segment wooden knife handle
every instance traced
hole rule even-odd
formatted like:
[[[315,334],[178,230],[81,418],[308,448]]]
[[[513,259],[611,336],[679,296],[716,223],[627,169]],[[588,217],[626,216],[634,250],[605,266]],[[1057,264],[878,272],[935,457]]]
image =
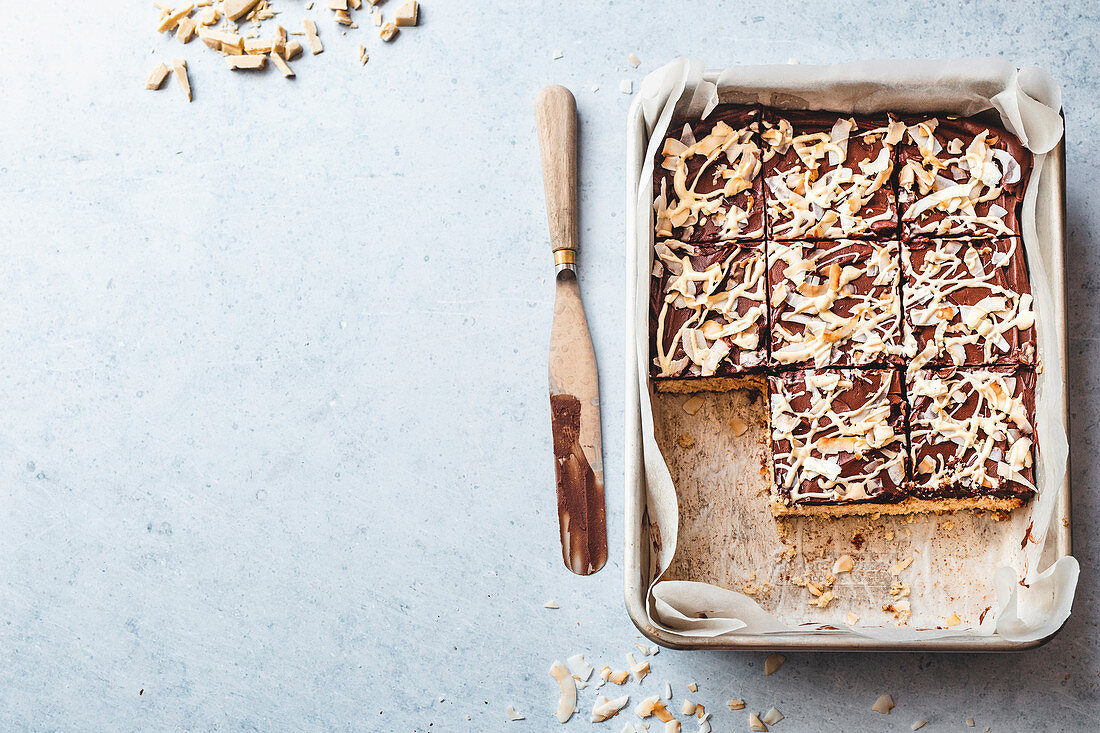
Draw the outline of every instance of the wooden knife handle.
[[[553,251],[568,250],[575,252],[578,247],[577,224],[577,119],[575,99],[569,90],[558,84],[541,89],[536,100],[536,116],[544,182],[550,238]]]

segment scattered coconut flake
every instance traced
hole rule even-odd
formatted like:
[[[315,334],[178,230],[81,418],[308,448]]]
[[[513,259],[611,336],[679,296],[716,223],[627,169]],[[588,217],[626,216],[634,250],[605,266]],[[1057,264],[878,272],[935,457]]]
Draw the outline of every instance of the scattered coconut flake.
[[[641,662],[636,662],[634,658],[633,654],[626,654],[630,669],[630,670],[634,675],[639,684],[651,671],[649,662],[644,660]]]
[[[685,699],[682,704],[681,709],[682,714],[687,715],[694,715],[697,707],[695,703],[687,699]]]
[[[170,71],[167,65],[161,63],[156,66],[146,80],[145,87],[148,90],[157,90],[161,88]]]
[[[629,672],[624,670],[613,671],[609,676],[609,681],[617,685],[623,685],[629,677]]]
[[[602,696],[597,699],[594,705],[592,713],[591,722],[602,722],[610,719],[614,717],[626,706],[629,701],[629,696],[626,695],[610,700]]]
[[[547,609],[559,609],[559,606],[552,600],[545,602],[543,607]]]
[[[568,669],[556,660],[551,666],[550,671],[551,676],[557,681],[561,694],[555,716],[562,724],[566,723],[576,710],[577,696],[577,690],[575,682]]]
[[[965,722],[968,727],[975,727],[975,722],[974,718],[967,718]]]
[[[564,54],[563,50],[554,50],[552,53],[552,59],[557,60],[563,58]]]
[[[695,682],[691,682],[686,685],[686,686],[689,691],[694,693],[698,691],[698,686]]]
[[[628,721],[624,723],[624,727],[620,733],[638,733],[638,732],[634,725]]]
[[[854,566],[853,558],[849,555],[846,554],[839,557],[834,563],[832,569],[833,575],[846,572],[850,572]]]
[[[587,681],[593,673],[594,669],[584,658],[582,654],[576,654],[565,660],[576,678],[582,681]]]
[[[660,647],[655,645],[655,646],[650,647],[650,654],[654,656],[658,654],[660,651]]]
[[[663,722],[671,721],[673,717],[658,696],[654,696],[645,699],[636,707],[634,711],[637,716],[643,719],[654,716]]]
[[[704,403],[704,398],[697,394],[689,398],[683,403],[682,408],[688,415],[695,415],[700,410]]]
[[[748,424],[740,418],[735,416],[729,420],[729,424],[732,429],[734,436],[738,437],[744,434],[748,428]]]
[[[853,612],[848,612],[846,619],[846,623],[849,625],[853,625],[857,624],[859,620],[859,616]]]
[[[367,50],[364,46],[360,45],[358,47],[358,57],[360,62],[364,65],[369,61],[369,54]]]
[[[506,709],[506,713],[510,721],[515,721],[524,720],[525,716],[519,713],[515,710],[513,706],[509,705]]]
[[[633,68],[637,68],[640,64],[640,60],[636,56],[635,54],[631,53],[628,57],[629,62]]]
[[[916,556],[909,556],[909,557],[899,561],[889,568],[889,573],[896,576],[909,567],[913,562]]]
[[[633,90],[632,87],[632,81],[628,79],[624,79],[620,81],[619,89],[621,93],[627,94],[631,94]]]
[[[781,721],[785,717],[775,707],[771,707],[762,718],[762,722],[768,725],[773,725]]]
[[[773,653],[766,658],[765,663],[765,675],[769,676],[775,672],[781,667],[785,660],[785,656],[781,655],[777,653]]]
[[[649,647],[640,644],[635,641],[634,646],[645,656],[649,656],[650,652]]]
[[[665,683],[665,693],[664,695],[665,699],[672,700],[672,688],[670,683],[667,680]]]
[[[949,627],[957,625],[961,623],[961,619],[958,617],[957,613],[953,612],[951,616],[944,623]]]
[[[890,694],[882,694],[875,702],[872,707],[873,710],[887,716],[895,706],[894,700]]]
[[[746,703],[741,699],[735,698],[728,701],[728,706],[731,711],[744,709],[746,707]]]
[[[911,726],[911,730],[914,731],[918,730],[929,722],[926,720],[920,720],[915,722]]]
[[[665,726],[665,733],[679,733],[681,729],[681,723],[677,720],[674,719],[667,722]]]
[[[765,732],[769,730],[761,720],[758,714],[754,713],[750,713],[749,718],[749,725],[750,731],[761,732]]]

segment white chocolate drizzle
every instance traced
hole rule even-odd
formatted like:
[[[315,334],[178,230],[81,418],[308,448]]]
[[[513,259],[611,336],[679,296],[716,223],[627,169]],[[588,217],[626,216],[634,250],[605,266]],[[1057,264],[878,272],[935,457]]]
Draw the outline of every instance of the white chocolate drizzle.
[[[920,245],[905,245],[903,252],[905,310],[908,330],[917,330],[923,339],[936,347],[929,359],[958,366],[967,363],[988,365],[1004,358],[1014,346],[1019,345],[1021,359],[1028,364],[1034,360],[1034,339],[1025,337],[1033,328],[1032,295],[1011,289],[1016,281],[1012,274],[1018,247],[1017,240],[975,241],[935,239]],[[980,356],[967,358],[967,346],[980,351]],[[965,292],[968,300],[976,300],[972,306],[960,302]],[[914,260],[923,260],[915,267]]]
[[[899,288],[899,244],[895,241],[840,241],[834,242],[773,242],[769,244],[770,263],[774,273],[777,263],[785,263],[785,268],[772,284],[771,305],[775,317],[772,324],[772,358],[781,364],[811,363],[819,368],[845,361],[860,365],[884,363],[891,357],[904,355],[907,351],[902,338],[902,312]],[[853,248],[871,250],[865,255],[851,256]]]
[[[655,366],[659,377],[684,376],[713,376],[723,363],[737,367],[734,372],[764,363],[765,349],[760,337],[766,323],[765,308],[766,278],[763,245],[730,246],[725,257],[700,272],[692,266],[691,256],[700,250],[697,246],[674,240],[663,240],[655,245],[656,258],[653,275],[658,279],[667,271],[669,275],[662,294],[661,306],[657,318]],[[666,338],[672,311],[689,310],[690,314],[670,340]],[[684,356],[676,359],[677,347],[682,345]]]
[[[837,370],[821,371],[798,371],[772,377],[770,405],[776,491],[783,502],[792,503],[812,499],[834,502],[867,500],[883,493],[885,476],[899,489],[905,481],[905,434],[896,431],[892,421],[902,421],[902,415],[892,415],[892,403],[901,403],[901,393],[890,390],[896,379],[893,370]],[[799,411],[792,406],[799,398],[808,399],[809,406]],[[851,466],[854,460],[859,470],[844,477],[844,462]],[[778,450],[782,442],[790,447],[785,453]]]
[[[794,135],[790,121],[781,119],[761,136],[766,145],[765,161],[777,155],[784,155],[793,147],[798,159],[788,168],[771,170],[765,182],[768,191],[767,206],[771,236],[778,239],[851,237],[870,235],[874,224],[894,221],[895,209],[889,202],[883,212],[869,216],[866,208],[880,190],[890,191],[890,178],[893,171],[893,147],[900,134],[901,123],[891,121],[890,125],[858,132],[855,119],[839,117],[828,134],[822,132]],[[877,150],[873,158],[849,161],[849,142],[853,137],[862,139],[872,151]]]
[[[956,137],[948,141],[945,149],[935,135],[940,122],[934,118],[906,127],[906,144],[917,147],[920,159],[906,159],[899,172],[899,201],[902,211],[901,217],[909,233],[930,236],[1000,235],[1011,236],[1016,233],[1003,221],[1009,212],[996,202],[1007,187],[1021,182],[1023,168],[1010,152],[994,147],[996,139],[987,128],[967,142]]]
[[[1032,466],[1033,429],[1018,381],[1020,377],[1010,372],[979,369],[956,369],[943,376],[941,372],[919,369],[908,377],[908,390],[912,411],[910,419],[913,456],[913,485],[932,492],[956,486],[977,493],[998,489],[1006,481],[1013,481],[1034,491],[1034,485],[1023,473]],[[954,448],[943,455],[938,455],[953,444]]]
[[[667,137],[661,152],[661,168],[672,173],[672,191],[668,190],[667,177],[661,179],[659,192],[654,201],[656,217],[656,236],[690,238],[695,227],[709,221],[719,227],[718,240],[763,238],[762,216],[758,226],[750,230],[750,215],[756,203],[751,189],[761,170],[761,152],[750,125],[737,130],[719,119],[703,139],[696,141],[690,126],[686,125],[680,139]],[[689,163],[694,158],[701,158],[701,165],[694,175],[688,176]],[[744,202],[744,209],[733,202],[733,196],[750,191]],[[714,188],[707,193],[700,189]]]

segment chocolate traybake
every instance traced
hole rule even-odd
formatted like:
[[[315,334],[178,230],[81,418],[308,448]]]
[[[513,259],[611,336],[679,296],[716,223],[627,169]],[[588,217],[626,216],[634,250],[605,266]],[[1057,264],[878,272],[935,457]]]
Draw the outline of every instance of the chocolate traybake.
[[[983,118],[870,116],[724,105],[702,121],[676,121],[656,149],[654,172],[654,251],[650,295],[651,382],[655,391],[684,393],[749,388],[769,390],[773,514],[827,516],[978,509],[1009,511],[1034,497],[1036,330],[1026,254],[1020,236],[1020,209],[1031,168],[1031,155],[1011,133]]]

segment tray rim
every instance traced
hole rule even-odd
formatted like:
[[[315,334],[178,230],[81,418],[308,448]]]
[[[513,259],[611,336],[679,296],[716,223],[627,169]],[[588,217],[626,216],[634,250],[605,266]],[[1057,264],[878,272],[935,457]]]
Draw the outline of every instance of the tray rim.
[[[634,216],[629,215],[637,201],[637,185],[648,141],[642,114],[641,97],[636,95],[627,114],[627,189],[626,324],[625,372],[626,390],[624,457],[624,599],[631,622],[648,639],[666,648],[677,650],[857,651],[872,652],[904,651],[981,653],[1022,651],[1043,646],[1060,632],[1064,625],[1043,638],[1027,642],[1009,641],[997,635],[897,642],[863,637],[843,631],[828,635],[792,632],[788,634],[734,634],[686,641],[681,637],[673,637],[648,623],[645,605],[648,582],[646,575],[648,541],[642,522],[646,510],[645,485],[641,447],[640,387],[638,383],[635,344],[637,325],[632,317],[634,277],[637,257],[633,243],[637,234]],[[1048,164],[1055,167],[1051,177],[1052,193],[1060,203],[1051,223],[1052,235],[1060,242],[1051,275],[1054,284],[1055,316],[1053,325],[1059,333],[1062,367],[1064,417],[1067,428],[1071,433],[1069,407],[1065,280],[1066,143],[1064,133],[1058,146],[1048,154]],[[1066,473],[1059,491],[1053,518],[1056,559],[1072,555],[1071,492],[1071,456],[1067,456]],[[715,83],[720,72],[708,69],[702,78]]]

